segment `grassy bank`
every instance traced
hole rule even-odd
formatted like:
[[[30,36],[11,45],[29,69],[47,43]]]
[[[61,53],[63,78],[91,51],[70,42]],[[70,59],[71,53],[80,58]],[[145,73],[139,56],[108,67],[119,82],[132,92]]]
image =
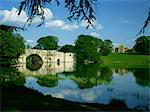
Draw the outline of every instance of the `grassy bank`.
[[[122,68],[120,67],[130,68],[128,67],[132,68],[130,67],[139,68],[143,68],[147,67],[146,68],[150,67],[150,57],[149,55],[145,55],[129,54],[122,54],[116,53],[112,53],[107,56],[102,56],[101,58],[103,61],[103,66],[118,67]]]

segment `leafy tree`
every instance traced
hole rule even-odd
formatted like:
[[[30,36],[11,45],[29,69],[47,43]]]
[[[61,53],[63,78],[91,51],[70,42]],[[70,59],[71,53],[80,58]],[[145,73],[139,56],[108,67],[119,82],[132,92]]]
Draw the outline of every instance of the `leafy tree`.
[[[22,38],[19,34],[14,34],[12,30],[4,31],[5,30],[0,30],[0,58],[2,62],[1,64],[14,64],[12,63],[17,61],[15,61],[23,52],[24,54],[25,49],[25,45],[23,40],[23,36]]]
[[[0,76],[0,80],[1,88],[3,86],[7,87],[5,86],[12,86],[12,87],[17,85],[18,86],[24,86],[25,80],[25,75],[23,75],[16,69],[18,68],[12,67],[1,67],[0,70],[1,71]]]
[[[98,48],[100,45],[102,41],[99,39],[95,37],[87,35],[79,35],[78,38],[75,43],[75,50],[78,63],[79,62],[86,62],[84,61],[90,62],[88,61],[96,62],[100,62],[100,53],[98,52]]]
[[[142,36],[136,39],[136,41],[135,46],[133,47],[136,52],[142,54],[150,54],[150,36]]]
[[[93,8],[93,7],[97,2],[99,0],[65,0],[64,3],[65,3],[65,7],[67,8],[69,12],[69,17],[67,18],[71,21],[72,20],[84,20],[88,22],[86,23],[89,23],[87,27],[87,29],[90,25],[93,26],[93,21],[96,20],[95,15],[94,17],[94,12],[95,12]],[[23,0],[20,5],[19,10],[18,16],[22,12],[20,11],[25,10],[29,16],[28,20],[26,21],[30,23],[32,22],[32,21],[35,17],[36,16],[40,16],[43,21],[45,19],[44,14],[44,8],[52,3],[52,1],[56,1],[56,2],[59,7],[60,2],[58,2],[62,0]],[[39,27],[41,24],[43,23],[39,24]]]
[[[47,36],[45,37],[41,37],[41,38],[37,40],[37,44],[34,48],[48,50],[54,50],[58,49],[59,45],[58,47],[58,38],[54,36]]]
[[[73,45],[66,45],[62,47],[61,48],[59,51],[64,52],[75,52],[74,47]]]
[[[99,51],[102,55],[106,55],[110,54],[113,49],[113,45],[111,40],[104,40],[104,41],[101,47],[100,46],[100,51]]]

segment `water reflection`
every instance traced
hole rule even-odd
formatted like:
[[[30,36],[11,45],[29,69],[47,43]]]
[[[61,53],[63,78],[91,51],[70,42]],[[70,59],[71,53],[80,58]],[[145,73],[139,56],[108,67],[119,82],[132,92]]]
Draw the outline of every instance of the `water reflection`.
[[[117,68],[116,70],[115,68],[115,73],[119,74],[120,75],[126,75],[130,74],[130,71],[132,75],[133,74],[135,78],[136,82],[137,83],[142,86],[149,87],[150,85],[150,69],[148,68],[127,68],[129,69],[125,68],[127,69],[122,68],[124,69]]]
[[[51,75],[36,77],[31,76],[26,79],[26,81],[25,85],[27,88],[31,88],[40,92],[45,95],[51,95],[54,97],[70,100],[70,101],[87,102],[93,103],[108,104],[113,101],[113,99],[119,100],[125,102],[128,107],[131,108],[135,108],[139,110],[150,110],[149,105],[150,96],[149,95],[150,86],[149,79],[149,68],[140,68],[142,69],[134,68],[126,69],[116,68],[102,67],[101,65],[95,64],[96,65],[90,64],[92,65],[76,65],[76,69],[75,69],[71,72],[60,72],[56,75]]]
[[[79,88],[90,88],[97,85],[102,84],[110,83],[111,82],[113,73],[111,69],[107,67],[100,67],[100,65],[98,64],[92,65],[94,64],[91,64],[87,65],[77,65],[76,71],[74,73],[74,77],[70,78],[73,80],[77,83]]]
[[[133,74],[136,78],[136,81],[139,85],[144,86],[148,86],[149,88],[150,84],[150,69],[142,68],[144,69],[135,69],[133,70]]]
[[[121,75],[126,75],[129,71],[129,69],[121,68],[116,68],[115,71],[115,73],[117,73]]]
[[[104,66],[96,64],[82,65],[75,65],[72,63],[43,63],[43,64],[39,70],[33,71],[27,69],[25,64],[20,65],[18,68],[19,71],[23,73],[20,74],[16,69],[2,69],[1,80],[1,84],[6,86],[7,85],[23,85],[23,83],[25,87],[33,89],[43,94],[44,95],[50,95],[57,98],[60,98],[72,101],[83,102],[93,103],[106,104],[110,104],[115,99],[124,102],[130,108],[135,108],[138,110],[150,110],[150,106],[149,102],[150,98],[149,94],[150,86],[150,80],[149,82],[150,73],[149,75],[150,69],[148,68],[111,68]],[[28,74],[26,75],[20,75],[22,74]]]
[[[56,63],[43,63],[39,69],[35,70],[34,71],[29,69],[30,68],[27,68],[26,64],[20,64],[16,65],[19,67],[17,67],[19,71],[25,74],[34,75],[39,75],[40,73],[40,75],[55,74],[65,72],[73,72],[75,69],[75,64],[73,63],[58,63],[60,64]]]

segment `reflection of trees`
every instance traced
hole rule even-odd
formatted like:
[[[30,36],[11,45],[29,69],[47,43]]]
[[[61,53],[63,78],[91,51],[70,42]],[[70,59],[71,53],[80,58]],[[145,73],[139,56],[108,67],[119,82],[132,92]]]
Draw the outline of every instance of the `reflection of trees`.
[[[43,86],[50,87],[57,86],[59,78],[57,77],[59,76],[53,75],[47,75],[45,76],[36,76],[38,80],[38,83]]]
[[[104,80],[106,82],[111,82],[113,73],[111,69],[107,67],[103,67],[102,66],[101,71],[100,79]]]
[[[75,74],[73,74],[77,77],[85,77],[90,78],[97,77],[97,75],[100,70],[100,65],[98,64],[77,64]]]
[[[76,71],[74,73],[74,77],[72,77],[72,81],[73,80],[78,84],[79,88],[89,88],[95,86],[99,84],[102,84],[111,82],[112,78],[112,75],[113,73],[111,69],[107,67],[103,67],[101,68],[99,64],[91,64],[85,65],[85,64],[83,65],[77,65]]]
[[[2,68],[4,67],[0,68],[1,73],[0,74],[0,82],[2,86],[6,86],[10,85],[8,86],[17,85],[24,85],[25,81],[25,77],[24,76],[19,73],[21,72],[17,72],[19,71],[15,68]]]
[[[81,78],[77,77],[73,77],[72,80],[73,80],[78,84],[79,88],[90,88],[97,85],[98,84],[102,82],[100,81],[99,81],[95,78],[89,78],[79,77]]]
[[[141,68],[139,69],[134,69],[133,74],[135,76],[136,80],[137,83],[142,86],[150,86],[150,76],[149,72],[150,74],[150,69],[148,68]]]
[[[128,73],[130,71],[128,69],[120,68],[116,68],[115,71],[117,73],[120,75],[124,75]]]

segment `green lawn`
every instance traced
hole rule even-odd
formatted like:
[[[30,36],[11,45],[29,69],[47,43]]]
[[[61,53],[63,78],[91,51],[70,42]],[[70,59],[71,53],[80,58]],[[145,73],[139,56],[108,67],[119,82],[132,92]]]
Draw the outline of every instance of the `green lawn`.
[[[150,67],[150,57],[149,55],[145,55],[129,54],[122,54],[116,53],[112,53],[107,56],[102,56],[101,58],[103,61],[103,66],[118,67],[132,67],[141,68],[145,67],[143,68],[147,67],[146,68]]]

